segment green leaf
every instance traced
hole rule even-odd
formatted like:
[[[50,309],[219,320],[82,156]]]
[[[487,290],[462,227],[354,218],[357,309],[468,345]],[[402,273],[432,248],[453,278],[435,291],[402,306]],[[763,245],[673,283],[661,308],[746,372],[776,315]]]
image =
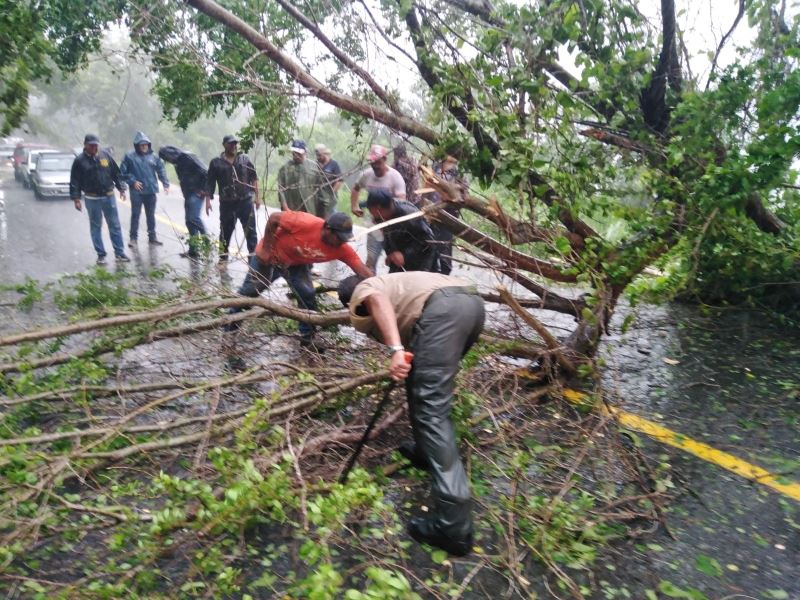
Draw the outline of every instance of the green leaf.
[[[556,249],[562,254],[566,254],[570,252],[571,247],[569,241],[563,236],[556,239],[555,242]]]
[[[722,576],[723,570],[719,562],[713,558],[703,554],[699,554],[696,558],[696,563],[695,565],[698,570],[711,577],[717,577]]]

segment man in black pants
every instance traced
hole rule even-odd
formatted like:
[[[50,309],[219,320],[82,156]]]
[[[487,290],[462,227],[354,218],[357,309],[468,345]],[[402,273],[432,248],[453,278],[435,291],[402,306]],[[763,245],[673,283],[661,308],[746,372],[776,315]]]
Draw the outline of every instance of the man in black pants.
[[[433,232],[437,251],[438,267],[434,270],[448,276],[452,270],[453,234],[439,223],[434,223],[431,228]],[[466,181],[458,173],[458,161],[455,157],[448,155],[442,162],[434,165],[433,172],[445,181],[455,184],[463,188],[467,187]],[[446,203],[443,210],[456,218],[460,218],[460,209],[458,205],[453,203]],[[442,201],[438,192],[432,195],[432,202],[437,203]]]
[[[255,228],[255,210],[258,206],[259,199],[258,180],[254,166],[247,155],[238,152],[238,139],[232,135],[226,135],[223,139],[224,152],[220,156],[213,159],[209,165],[206,192],[208,198],[212,198],[217,187],[219,188],[220,208],[220,240],[219,259],[221,263],[227,261],[230,241],[238,219],[243,228],[249,255],[254,252],[258,240]],[[211,206],[207,205],[207,214]]]
[[[170,145],[160,147],[158,155],[161,159],[174,165],[184,198],[185,218],[186,227],[189,233],[188,248],[186,252],[181,253],[181,257],[188,258],[195,258],[199,257],[198,247],[203,247],[207,232],[201,215],[204,202],[207,213],[211,208],[210,198],[205,197],[205,190],[207,182],[207,168],[194,154]]]
[[[383,244],[390,273],[405,271],[437,271],[436,262],[437,256],[432,229],[422,215],[418,217],[398,223],[389,225],[383,229]],[[387,190],[380,189],[369,192],[366,205],[376,224],[414,213],[419,209],[409,202],[396,199]]]
[[[397,381],[405,380],[414,443],[400,449],[414,464],[428,469],[432,477],[434,508],[429,515],[412,518],[408,526],[409,533],[415,540],[439,547],[454,555],[462,556],[472,551],[473,529],[469,483],[458,453],[455,430],[450,418],[455,382],[461,359],[478,338],[484,324],[484,306],[473,285],[463,279],[431,273],[409,272],[377,276],[360,281],[354,276],[343,280],[339,287],[340,301],[349,308],[351,324],[358,330],[387,345],[391,356],[390,375]],[[405,360],[405,349],[413,353],[413,362],[409,366]]]

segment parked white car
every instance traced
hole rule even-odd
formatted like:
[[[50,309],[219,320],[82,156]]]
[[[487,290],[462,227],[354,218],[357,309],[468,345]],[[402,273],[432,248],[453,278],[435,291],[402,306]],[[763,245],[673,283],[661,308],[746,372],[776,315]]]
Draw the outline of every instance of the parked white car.
[[[27,149],[21,164],[21,179],[22,183],[25,188],[31,188],[32,184],[32,175],[36,169],[36,160],[40,154],[49,153],[59,153],[60,151],[53,149]]]
[[[41,152],[36,159],[35,168],[31,177],[31,186],[37,199],[42,200],[52,198],[69,198],[69,188],[71,167],[75,157],[72,152]]]

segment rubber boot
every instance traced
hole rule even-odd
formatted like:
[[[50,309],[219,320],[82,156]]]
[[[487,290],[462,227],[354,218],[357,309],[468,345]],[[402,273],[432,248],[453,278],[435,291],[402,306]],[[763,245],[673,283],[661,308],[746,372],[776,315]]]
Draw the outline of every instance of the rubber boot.
[[[429,516],[421,516],[412,518],[408,525],[408,531],[412,538],[421,543],[425,543],[439,548],[455,556],[464,556],[472,552],[473,542],[473,525],[471,515],[471,500],[458,502],[451,499],[441,497],[436,500],[435,511]]]

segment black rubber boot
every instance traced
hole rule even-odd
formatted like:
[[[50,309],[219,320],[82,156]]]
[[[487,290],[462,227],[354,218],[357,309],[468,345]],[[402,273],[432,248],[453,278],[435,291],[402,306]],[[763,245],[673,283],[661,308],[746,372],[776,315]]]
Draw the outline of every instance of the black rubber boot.
[[[464,556],[472,552],[473,542],[473,529],[471,515],[471,501],[457,502],[448,499],[440,498],[436,502],[435,513],[429,516],[412,518],[408,525],[408,531],[412,538],[421,543],[426,543],[444,550],[453,556]]]
[[[411,465],[420,470],[429,470],[431,467],[430,463],[424,455],[418,451],[417,447],[413,441],[409,440],[404,440],[397,448],[398,452],[411,463]]]
[[[471,553],[473,545],[473,535],[470,531],[466,536],[458,538],[452,537],[442,532],[438,524],[438,519],[434,517],[415,517],[410,520],[407,528],[409,535],[418,542],[428,544],[444,550],[449,554],[455,556],[464,556]]]

